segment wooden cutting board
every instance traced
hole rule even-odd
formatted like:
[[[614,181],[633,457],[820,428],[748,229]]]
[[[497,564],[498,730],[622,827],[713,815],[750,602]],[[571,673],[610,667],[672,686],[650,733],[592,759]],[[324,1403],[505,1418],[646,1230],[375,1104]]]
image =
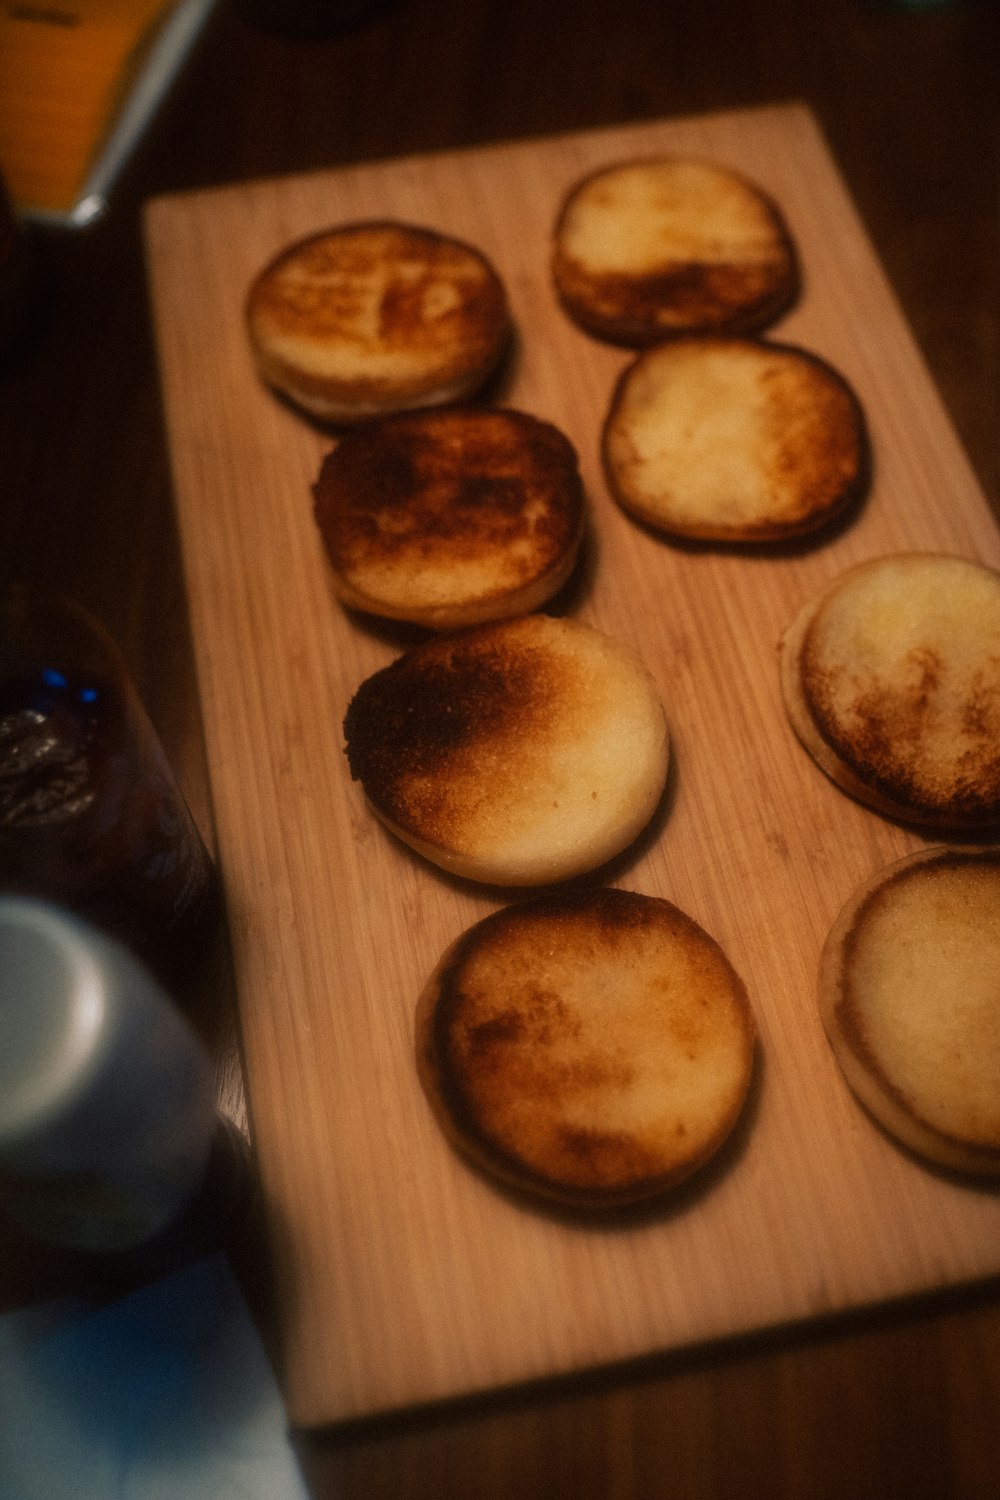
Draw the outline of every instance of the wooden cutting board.
[[[852,1100],[830,1056],[814,1004],[818,952],[829,925],[857,882],[924,841],[848,800],[814,767],[787,729],[779,696],[775,642],[802,600],[849,564],[889,550],[942,549],[1000,564],[998,531],[813,119],[793,104],[382,163],[162,198],[148,206],[148,259],[219,842],[231,921],[250,1107],[274,1244],[290,1418],[301,1425],[333,1422],[567,1372],[937,1288],[1000,1271],[1000,1202],[993,1191],[932,1173],[892,1144]],[[570,1221],[501,1193],[450,1152],[425,1106],[411,1059],[414,1000],[444,947],[471,922],[516,896],[453,881],[397,844],[368,814],[342,754],[341,720],[355,686],[409,643],[404,635],[349,616],[333,600],[309,493],[329,441],[257,384],[244,340],[241,301],[254,272],[288,240],[337,221],[370,216],[406,218],[476,242],[493,260],[508,286],[520,340],[502,399],[557,423],[577,445],[593,511],[589,562],[564,608],[632,644],[657,678],[672,726],[675,767],[662,815],[606,879],[675,901],[721,942],[747,983],[762,1035],[757,1081],[743,1124],[719,1161],[656,1211],[606,1226]],[[824,355],[852,381],[868,414],[875,457],[870,501],[840,536],[775,554],[675,547],[632,525],[609,499],[599,470],[598,433],[614,379],[630,356],[586,338],[559,311],[548,279],[548,237],[559,199],[581,173],[619,157],[663,151],[694,154],[744,170],[782,204],[801,255],[806,286],[799,306],[772,331]]]

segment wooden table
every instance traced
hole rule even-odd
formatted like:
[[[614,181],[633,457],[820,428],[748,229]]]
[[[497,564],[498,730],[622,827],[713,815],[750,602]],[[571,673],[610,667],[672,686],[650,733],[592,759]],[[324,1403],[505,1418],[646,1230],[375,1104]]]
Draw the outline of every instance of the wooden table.
[[[743,4],[509,0],[398,0],[362,29],[307,43],[256,32],[225,4],[117,191],[109,216],[86,233],[37,237],[43,302],[34,340],[0,385],[4,539],[0,571],[61,587],[94,609],[119,638],[200,822],[211,830],[208,780],[141,244],[140,207],[149,196],[281,174],[650,119],[802,99],[823,128],[988,499],[1000,511],[998,174],[1000,73],[995,6],[987,0],[922,8],[836,0],[821,9],[772,0]],[[622,1370],[300,1439],[316,1496],[710,1496],[993,1497],[1000,1460],[1000,1302],[996,1285],[650,1361]],[[188,1006],[218,1055],[221,1104],[239,1119],[244,1109],[226,954],[223,945]],[[6,1244],[4,1302],[57,1287],[61,1268]],[[270,1306],[259,1241],[244,1234],[232,1250],[266,1330]]]

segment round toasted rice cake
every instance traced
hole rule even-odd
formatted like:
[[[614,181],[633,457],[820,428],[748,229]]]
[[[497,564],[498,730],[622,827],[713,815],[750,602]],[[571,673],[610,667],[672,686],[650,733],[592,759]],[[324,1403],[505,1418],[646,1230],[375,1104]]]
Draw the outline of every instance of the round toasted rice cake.
[[[781,641],[781,680],[786,711],[797,736],[822,769],[847,793],[885,814],[920,826],[981,830],[1000,823],[1000,573],[978,562],[945,554],[906,553],[872,559],[847,570],[803,606]]]
[[[584,330],[597,337],[630,347],[642,347],[680,333],[700,331],[747,333],[761,330],[789,307],[799,291],[799,274],[791,236],[777,206],[761,188],[729,169],[709,162],[673,157],[621,161],[598,169],[573,185],[562,206],[554,229],[551,263],[555,288],[565,310]]]
[[[462,401],[476,393],[498,366],[509,340],[510,318],[504,284],[488,258],[473,246],[423,227],[389,221],[342,224],[286,245],[260,272],[249,289],[245,310],[247,333],[261,379],[309,415],[332,424],[351,424],[391,412]]]
[[[526,413],[507,409],[465,407],[398,415],[366,424],[344,435],[324,461],[314,491],[314,510],[340,599],[350,607],[441,631],[531,612],[546,603],[571,576],[585,527],[585,499],[575,448],[556,427]]]
[[[718,1152],[741,1114],[752,1074],[756,1030],[743,984],[718,944],[689,917],[664,900],[617,888],[541,896],[496,912],[471,928],[445,953],[419,999],[415,1051],[419,1075],[434,1114],[450,1142],[493,1178],[533,1195],[581,1210],[613,1209],[652,1199],[686,1179]]]
[[[836,1058],[855,1095],[894,1138],[933,1164],[977,1175],[1000,1175],[1000,852],[931,847],[882,869],[851,896],[830,932],[822,955],[819,990],[822,1017]]]
[[[866,472],[866,439],[861,407],[850,386],[830,365],[805,350],[758,339],[703,335],[674,338],[640,354],[619,378],[603,429],[602,454],[611,493],[624,509],[658,531],[678,537],[737,543],[767,542],[811,533],[843,515],[862,491]]]
[[[374,814],[398,837],[429,860],[454,874],[485,883],[536,886],[591,871],[628,847],[646,826],[661,800],[669,762],[668,728],[654,679],[631,650],[612,637],[578,621],[534,614],[431,638],[363,681],[350,703],[344,725],[348,762]]]

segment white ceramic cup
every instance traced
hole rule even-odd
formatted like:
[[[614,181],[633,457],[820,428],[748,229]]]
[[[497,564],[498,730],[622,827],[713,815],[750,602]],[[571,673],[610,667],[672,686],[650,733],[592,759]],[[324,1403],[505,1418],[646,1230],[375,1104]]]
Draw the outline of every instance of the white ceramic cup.
[[[5,1211],[41,1239],[85,1251],[126,1251],[151,1239],[181,1214],[204,1180],[217,1123],[210,1059],[192,1028],[143,965],[126,948],[57,907],[13,896],[0,898],[0,1193]]]

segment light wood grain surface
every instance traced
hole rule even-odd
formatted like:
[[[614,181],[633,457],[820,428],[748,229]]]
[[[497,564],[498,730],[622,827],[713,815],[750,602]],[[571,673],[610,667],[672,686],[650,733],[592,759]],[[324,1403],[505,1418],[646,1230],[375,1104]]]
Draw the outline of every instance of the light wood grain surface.
[[[826,1047],[814,1004],[818,947],[844,899],[871,871],[924,841],[847,800],[806,758],[786,726],[778,692],[775,643],[800,602],[847,565],[882,551],[937,548],[1000,563],[997,529],[811,115],[791,104],[378,163],[159,198],[146,212],[148,263],[218,839],[228,901],[250,1109],[268,1207],[290,1415],[299,1424],[321,1424],[558,1374],[962,1282],[1000,1270],[1000,1208],[994,1193],[933,1174],[887,1141],[849,1096]],[[520,342],[500,399],[558,423],[578,447],[592,511],[586,566],[558,605],[631,643],[657,678],[673,731],[675,766],[666,800],[647,836],[604,877],[676,901],[721,942],[746,981],[762,1036],[756,1086],[742,1126],[716,1166],[656,1212],[606,1227],[567,1220],[504,1195],[449,1152],[421,1097],[411,1057],[414,1000],[444,946],[472,920],[517,895],[456,883],[399,847],[368,815],[342,755],[341,719],[355,686],[408,642],[345,612],[333,601],[309,491],[330,440],[276,401],[253,377],[241,322],[242,295],[255,270],[288,240],[329,223],[372,214],[411,219],[474,241],[492,257],[509,289]],[[741,169],[771,191],[784,210],[804,264],[802,302],[772,332],[827,357],[855,386],[868,416],[875,460],[870,498],[846,529],[817,543],[770,553],[675,547],[631,524],[607,498],[596,443],[613,380],[629,356],[586,338],[558,311],[547,275],[548,234],[560,197],[578,175],[608,159],[659,149],[701,155]]]

